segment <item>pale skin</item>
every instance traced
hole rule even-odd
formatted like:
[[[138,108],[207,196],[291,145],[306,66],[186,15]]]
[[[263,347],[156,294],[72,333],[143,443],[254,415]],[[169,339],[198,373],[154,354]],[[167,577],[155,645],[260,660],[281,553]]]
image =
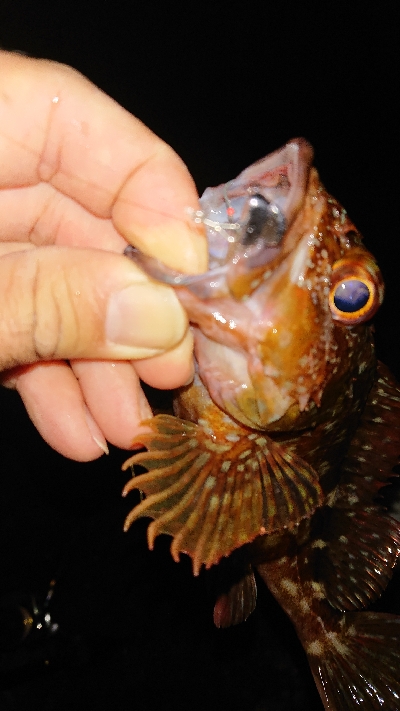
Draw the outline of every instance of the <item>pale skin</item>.
[[[129,242],[177,269],[188,272],[200,272],[206,268],[206,249],[204,240],[187,218],[187,207],[197,207],[197,192],[186,167],[173,150],[141,123],[74,70],[66,66],[0,51],[0,382],[19,391],[29,415],[44,439],[63,455],[81,461],[93,460],[107,451],[107,441],[128,450],[140,422],[152,413],[140,387],[139,377],[156,388],[174,388],[188,382],[192,375],[192,343],[186,316],[172,289],[153,283],[121,253]]]

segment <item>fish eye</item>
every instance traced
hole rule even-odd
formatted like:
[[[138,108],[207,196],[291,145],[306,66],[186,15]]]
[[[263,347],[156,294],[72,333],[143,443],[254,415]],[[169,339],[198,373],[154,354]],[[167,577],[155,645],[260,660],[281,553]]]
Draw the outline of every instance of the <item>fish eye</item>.
[[[371,297],[370,289],[366,283],[357,279],[346,279],[337,284],[333,296],[333,300],[337,309],[342,312],[352,314],[358,312],[366,306]]]
[[[352,265],[343,260],[333,268],[332,283],[329,296],[329,303],[333,318],[347,325],[352,325],[366,321],[373,316],[380,304],[382,296],[379,292],[378,285],[369,271],[359,265]]]
[[[259,193],[255,193],[250,198],[248,202],[248,218],[244,228],[244,233],[241,242],[244,246],[253,244],[261,238],[265,246],[278,246],[285,231],[285,219],[279,208],[273,203],[268,201]]]

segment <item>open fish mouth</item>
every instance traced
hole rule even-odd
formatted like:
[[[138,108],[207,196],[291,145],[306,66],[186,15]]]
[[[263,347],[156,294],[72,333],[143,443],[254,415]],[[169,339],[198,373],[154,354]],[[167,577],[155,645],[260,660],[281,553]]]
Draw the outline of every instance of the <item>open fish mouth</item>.
[[[189,275],[172,269],[159,260],[146,255],[130,244],[123,253],[134,261],[151,278],[174,287],[184,287],[200,298],[214,298],[225,294],[227,284],[240,261],[240,267],[248,272],[264,267],[276,260],[282,252],[282,239],[286,229],[286,223],[284,215],[274,203],[269,203],[259,192],[248,198],[242,208],[248,210],[245,220],[241,222],[220,222],[204,217],[200,210],[195,213],[195,220],[201,219],[206,228],[209,252],[209,269],[201,274]],[[244,202],[242,197],[237,201]]]
[[[131,246],[126,247],[125,254],[151,277],[174,287],[185,287],[201,298],[213,298],[228,293],[236,298],[242,298],[251,292],[251,280],[246,280],[248,285],[243,294],[243,288],[238,295],[235,284],[242,276],[260,272],[283,255],[284,237],[303,203],[312,156],[312,147],[303,139],[295,139],[279,150],[246,169],[235,179],[216,188],[207,188],[200,200],[201,210],[188,210],[193,221],[204,226],[208,245],[209,269],[201,275],[190,275],[173,270],[158,260],[143,253]]]

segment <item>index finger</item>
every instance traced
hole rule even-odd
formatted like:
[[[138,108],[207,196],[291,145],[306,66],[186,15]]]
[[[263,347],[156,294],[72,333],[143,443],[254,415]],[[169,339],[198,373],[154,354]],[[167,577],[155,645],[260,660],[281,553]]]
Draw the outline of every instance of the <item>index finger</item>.
[[[176,268],[188,271],[203,271],[206,266],[204,241],[186,219],[186,208],[197,206],[197,195],[193,181],[186,167],[173,150],[140,122],[73,69],[45,60],[38,60],[0,51],[0,189],[25,188],[47,183],[54,189],[54,201],[61,194],[73,200],[97,218],[111,220],[116,229],[125,239]]]

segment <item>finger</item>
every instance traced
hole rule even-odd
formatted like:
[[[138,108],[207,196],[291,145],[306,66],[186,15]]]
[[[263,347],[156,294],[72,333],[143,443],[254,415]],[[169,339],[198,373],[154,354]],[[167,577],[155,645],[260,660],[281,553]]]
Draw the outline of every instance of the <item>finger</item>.
[[[72,369],[79,383],[85,401],[94,419],[109,442],[120,448],[129,449],[141,422],[151,417],[152,412],[140,385],[139,376],[146,382],[156,388],[172,389],[185,384],[193,377],[192,352],[192,337],[190,331],[177,347],[162,355],[153,358],[137,361],[133,364],[126,362],[92,361],[76,360],[71,362]]]
[[[140,386],[139,378],[132,365],[128,362],[88,361],[77,360],[70,363],[73,371],[79,382],[86,404],[107,440],[116,446],[125,449],[130,449],[134,437],[140,423],[152,415],[151,409]]]
[[[35,249],[34,245],[24,242],[4,242],[6,243],[0,241],[0,258],[5,255],[9,254],[13,252],[19,252],[24,251],[31,250]]]
[[[136,361],[134,365],[136,372],[143,381],[155,388],[162,389],[174,389],[184,385],[191,381],[194,375],[193,352],[193,339],[191,331],[188,331],[183,339],[176,347],[161,355]]]
[[[48,444],[62,455],[78,461],[89,461],[97,458],[107,451],[107,444],[100,429],[87,408],[79,385],[72,371],[65,363],[59,362],[38,363],[35,367],[28,367],[14,371],[7,384],[16,387],[24,403],[29,416],[43,438]]]
[[[197,207],[197,196],[194,184],[184,164],[172,150],[141,123],[75,71],[65,66],[0,52],[0,113],[2,117],[0,133],[0,188],[22,188],[46,182],[54,188],[54,201],[58,191],[72,199],[98,218],[113,220],[118,231],[129,241],[145,242],[152,254],[156,254],[175,267],[189,271],[202,271],[206,264],[206,249],[204,241],[187,221],[185,211],[188,206]],[[41,234],[41,217],[35,223],[35,232]],[[48,228],[48,215],[53,212],[49,208],[44,220]],[[174,246],[171,258],[171,241]]]
[[[132,262],[124,257],[103,251],[47,247],[7,254],[0,258],[0,297],[2,305],[2,318],[0,322],[0,370],[39,361],[78,358],[131,360],[156,355],[177,345],[183,338],[187,329],[187,317],[172,289],[148,280]]]
[[[97,217],[67,196],[56,192],[53,187],[44,182],[34,186],[16,189],[0,189],[0,240],[7,243],[13,240],[39,246],[53,244],[65,246],[85,247],[89,246],[122,253],[126,246],[126,241],[115,228],[111,220]]]

